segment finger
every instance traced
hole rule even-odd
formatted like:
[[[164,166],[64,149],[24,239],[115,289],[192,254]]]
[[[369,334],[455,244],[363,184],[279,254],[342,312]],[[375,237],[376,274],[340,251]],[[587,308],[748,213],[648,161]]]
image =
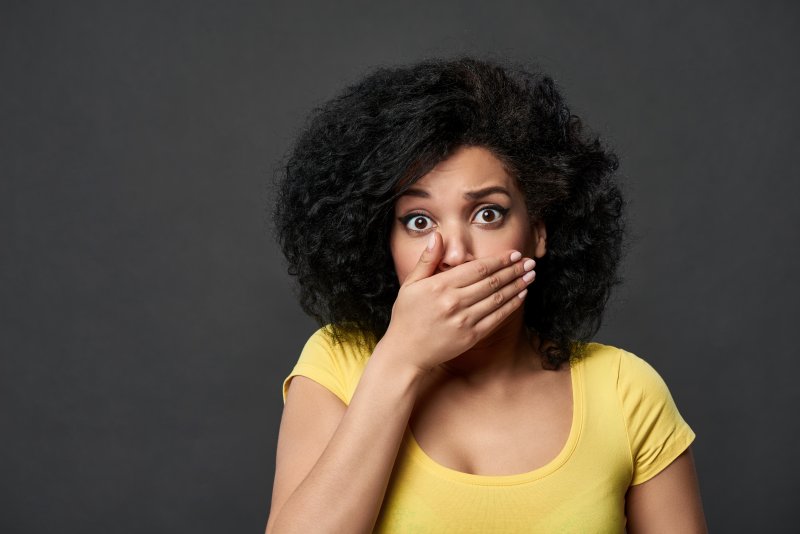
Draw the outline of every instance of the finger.
[[[486,336],[492,331],[514,312],[524,305],[525,299],[528,292],[526,288],[523,291],[515,294],[504,301],[500,306],[495,308],[476,323],[474,327],[480,339]]]
[[[517,292],[522,291],[532,279],[535,274],[534,268],[536,264],[533,259],[523,258],[522,260],[515,262],[508,266],[467,287],[460,289],[459,297],[463,305],[470,306],[486,298],[507,286],[509,284],[515,283],[518,288]]]
[[[506,306],[509,302],[518,301],[525,297],[525,293],[520,297],[521,292],[527,292],[527,288],[535,279],[535,271],[530,270],[523,277],[519,277],[500,289],[491,293],[481,300],[471,306],[466,310],[472,321],[476,325],[499,310]]]
[[[413,270],[407,276],[403,282],[403,286],[407,285],[431,276],[435,271],[441,260],[443,249],[442,238],[438,232],[434,231],[431,235],[426,246]]]
[[[481,258],[461,264],[443,273],[455,287],[467,287],[491,275],[504,267],[511,265],[521,258],[521,253],[517,251],[507,251],[497,255]]]

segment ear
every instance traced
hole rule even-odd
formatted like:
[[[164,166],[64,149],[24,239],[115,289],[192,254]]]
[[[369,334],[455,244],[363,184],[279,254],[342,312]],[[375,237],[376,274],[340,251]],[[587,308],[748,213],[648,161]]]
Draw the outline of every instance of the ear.
[[[547,235],[545,223],[541,218],[532,223],[531,228],[532,232],[531,237],[532,246],[534,257],[539,258],[543,257],[547,253],[546,241]]]

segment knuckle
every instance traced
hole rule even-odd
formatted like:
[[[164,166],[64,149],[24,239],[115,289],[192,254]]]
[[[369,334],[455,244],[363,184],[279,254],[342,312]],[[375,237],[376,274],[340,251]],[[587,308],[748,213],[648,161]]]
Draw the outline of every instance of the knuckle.
[[[489,276],[488,282],[491,289],[496,290],[501,286],[501,282],[499,278],[495,275],[494,275],[490,277]]]
[[[492,297],[495,304],[498,305],[502,304],[505,300],[505,298],[502,293],[498,292],[494,293]]]
[[[464,339],[468,345],[472,346],[479,341],[479,337],[478,333],[473,330],[470,330],[463,335]]]
[[[457,299],[450,297],[443,299],[442,304],[444,310],[446,314],[450,315],[455,313],[459,308],[459,302]]]
[[[489,269],[487,265],[483,262],[482,261],[479,261],[475,262],[476,266],[475,266],[478,273],[481,277],[486,277],[489,273]]]

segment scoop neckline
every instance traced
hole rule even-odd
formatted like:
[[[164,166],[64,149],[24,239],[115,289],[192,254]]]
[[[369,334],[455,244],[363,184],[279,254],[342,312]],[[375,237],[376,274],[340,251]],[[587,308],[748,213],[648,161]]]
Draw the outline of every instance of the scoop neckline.
[[[574,452],[580,436],[583,424],[584,401],[583,388],[583,357],[576,362],[570,362],[570,369],[573,405],[572,410],[572,420],[569,434],[564,445],[558,454],[547,463],[531,471],[508,475],[482,475],[463,472],[445,466],[432,459],[420,446],[411,430],[410,425],[406,425],[404,439],[409,448],[412,458],[429,470],[442,477],[458,482],[475,485],[490,486],[507,486],[532,482],[548,476],[562,467]]]

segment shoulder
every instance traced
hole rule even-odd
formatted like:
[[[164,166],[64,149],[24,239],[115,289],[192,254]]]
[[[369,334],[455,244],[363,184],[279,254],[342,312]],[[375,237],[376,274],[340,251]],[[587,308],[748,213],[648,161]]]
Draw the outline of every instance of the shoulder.
[[[358,340],[357,336],[344,337],[336,335],[331,325],[327,325],[318,329],[308,338],[292,371],[285,379],[283,384],[284,402],[291,377],[298,375],[302,375],[317,381],[338,396],[345,404],[349,404],[350,399],[355,388],[353,382],[359,378],[373,349],[365,342]]]
[[[682,417],[665,381],[652,365],[643,358],[626,350],[617,347],[589,342],[584,358],[586,367],[594,370],[586,374],[602,377],[613,382],[620,413],[626,430],[633,471],[631,485],[639,484],[651,478],[663,469],[692,443],[696,435]]]
[[[335,332],[332,325],[328,324],[315,331],[308,339],[303,349],[303,354],[316,355],[323,355],[331,359],[336,363],[357,362],[363,361],[365,363],[374,348],[367,342],[355,335],[345,335]]]
[[[611,345],[594,342],[588,342],[580,358],[584,365],[597,373],[602,372],[603,375],[613,377],[619,389],[657,390],[666,389],[666,384],[654,367],[643,358],[624,349]]]

